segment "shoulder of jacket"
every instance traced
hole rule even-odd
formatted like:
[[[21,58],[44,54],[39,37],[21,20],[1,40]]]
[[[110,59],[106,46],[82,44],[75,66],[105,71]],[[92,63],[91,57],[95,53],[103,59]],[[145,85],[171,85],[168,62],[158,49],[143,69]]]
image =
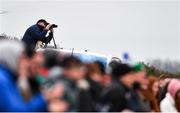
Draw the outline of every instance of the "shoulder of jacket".
[[[27,29],[29,30],[36,29],[38,28],[36,24],[31,26]]]
[[[4,84],[4,83],[8,82],[9,79],[8,78],[6,75],[7,75],[7,73],[1,70],[0,71],[0,82],[1,80],[0,84]]]

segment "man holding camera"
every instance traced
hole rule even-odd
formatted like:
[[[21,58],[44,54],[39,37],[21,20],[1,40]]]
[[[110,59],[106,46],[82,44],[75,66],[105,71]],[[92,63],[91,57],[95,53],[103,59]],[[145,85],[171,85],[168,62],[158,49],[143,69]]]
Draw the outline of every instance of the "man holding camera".
[[[26,44],[28,45],[26,46],[32,46],[30,47],[35,48],[38,41],[41,41],[41,43],[45,43],[46,44],[50,42],[53,37],[53,29],[52,25],[46,22],[46,20],[42,19],[40,19],[40,21],[39,19],[35,25],[33,25],[27,29],[23,37],[22,41]],[[46,38],[46,35],[48,32],[49,31],[50,31],[48,36]]]

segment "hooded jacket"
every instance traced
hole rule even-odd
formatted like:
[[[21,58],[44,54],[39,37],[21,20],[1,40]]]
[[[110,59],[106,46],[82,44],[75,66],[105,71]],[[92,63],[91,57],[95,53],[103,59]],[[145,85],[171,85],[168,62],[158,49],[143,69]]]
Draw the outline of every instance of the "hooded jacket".
[[[23,51],[23,46],[21,43],[14,41],[1,41],[0,44],[0,86],[0,95],[1,93],[0,100],[0,112],[11,112],[11,111],[15,112],[24,111],[22,112],[37,111],[46,111],[47,102],[45,100],[41,94],[39,94],[31,99],[30,101],[26,102],[21,95],[16,83],[17,81],[18,62],[20,56]]]

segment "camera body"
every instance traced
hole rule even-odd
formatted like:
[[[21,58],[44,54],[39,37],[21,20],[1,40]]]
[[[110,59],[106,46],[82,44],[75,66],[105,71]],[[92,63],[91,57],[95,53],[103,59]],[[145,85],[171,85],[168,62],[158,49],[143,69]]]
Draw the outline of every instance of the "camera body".
[[[59,25],[53,24],[52,24],[49,29],[57,28],[58,26]]]
[[[50,30],[54,28],[57,28],[59,26],[55,24],[51,24],[50,28],[48,29]],[[46,23],[46,26],[50,24],[51,23]]]

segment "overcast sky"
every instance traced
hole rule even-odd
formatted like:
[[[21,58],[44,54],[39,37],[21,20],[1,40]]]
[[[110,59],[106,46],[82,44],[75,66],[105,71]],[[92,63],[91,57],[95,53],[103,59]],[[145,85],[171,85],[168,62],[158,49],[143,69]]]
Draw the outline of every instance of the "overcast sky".
[[[57,44],[66,48],[74,48],[78,50],[83,50],[87,49],[92,52],[96,52],[103,53],[108,55],[121,56],[122,52],[128,52],[136,59],[141,60],[145,60],[151,58],[159,58],[164,59],[168,58],[172,60],[176,59],[180,60],[180,19],[180,2],[177,0],[1,0],[0,6],[0,10],[8,12],[4,14],[0,14],[0,33],[4,32],[9,35],[20,37],[22,37],[26,29],[31,25],[35,23],[38,19],[43,18],[47,19],[51,23],[55,23],[59,25],[59,28],[55,30],[55,37]]]

